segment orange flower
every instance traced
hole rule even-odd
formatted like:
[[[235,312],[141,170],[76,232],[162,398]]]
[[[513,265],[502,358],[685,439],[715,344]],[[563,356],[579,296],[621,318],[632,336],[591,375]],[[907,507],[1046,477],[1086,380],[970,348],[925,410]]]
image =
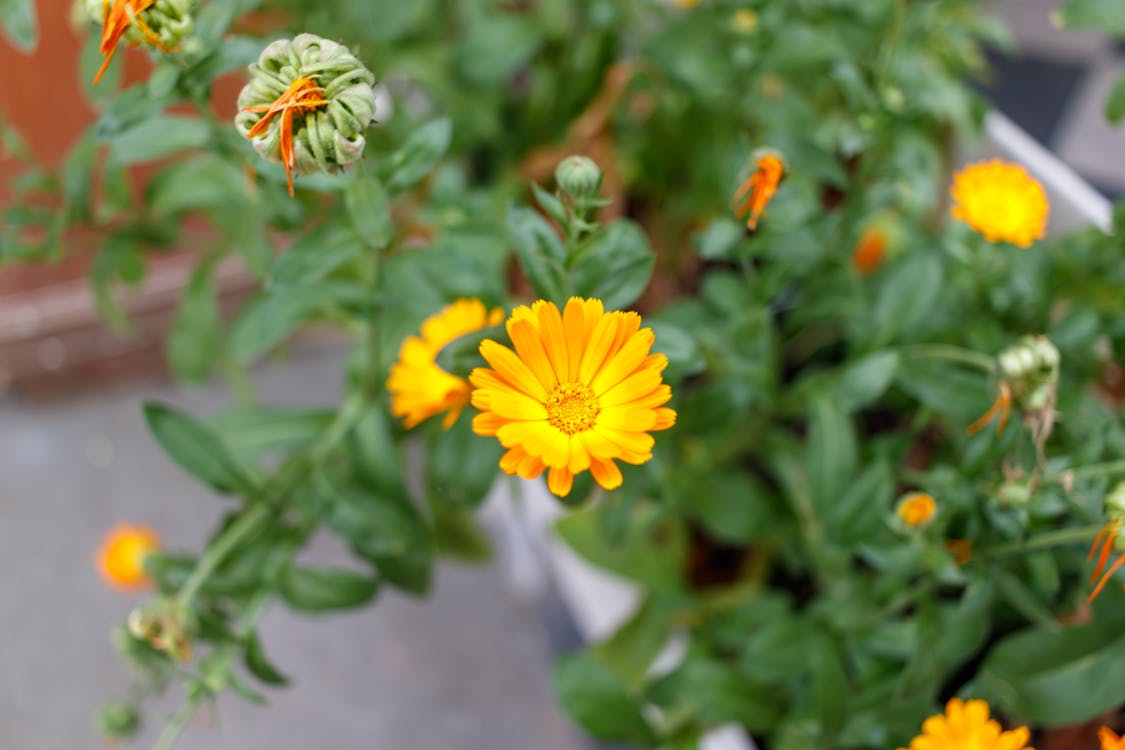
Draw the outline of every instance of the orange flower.
[[[749,229],[756,230],[757,224],[766,207],[773,198],[785,173],[785,164],[775,152],[767,151],[756,157],[756,169],[740,186],[736,192],[732,206],[736,217],[740,218],[748,213],[747,224]]]
[[[1098,736],[1100,743],[1100,750],[1125,750],[1125,736],[1120,736],[1107,726],[1102,726],[1098,732]]]
[[[998,387],[998,394],[996,399],[985,413],[967,428],[967,434],[971,436],[982,430],[999,415],[997,426],[997,434],[1002,436],[1011,410],[1012,397],[1011,389],[1006,382],[1000,381]]]
[[[164,45],[159,35],[147,25],[140,15],[156,4],[156,0],[111,0],[105,0],[104,7],[102,36],[99,51],[105,58],[92,83],[96,85],[110,64],[122,35],[132,26],[139,30],[146,40],[162,51],[173,51]]]
[[[1106,524],[1096,537],[1087,556],[1087,560],[1093,559],[1097,555],[1097,561],[1088,584],[1093,585],[1101,574],[1101,579],[1088,597],[1088,602],[1092,602],[1098,595],[1114,574],[1125,562],[1125,555],[1119,556],[1115,562],[1106,569],[1110,557],[1114,551],[1117,538],[1117,533],[1121,523],[1120,519],[1115,519]]]
[[[653,438],[649,432],[671,428],[677,412],[663,406],[672,396],[670,387],[662,382],[662,373],[669,361],[663,354],[649,354],[655,338],[651,328],[640,328],[641,317],[633,312],[605,312],[601,300],[572,297],[561,314],[554,303],[540,300],[530,307],[516,307],[506,325],[514,350],[487,338],[480,346],[480,352],[493,369],[477,368],[471,373],[472,405],[482,412],[473,419],[473,431],[480,436],[495,436],[508,451],[499,462],[501,470],[532,480],[548,470],[548,487],[556,496],[568,495],[575,475],[588,469],[601,487],[609,491],[621,486],[623,476],[615,460],[637,465],[652,459]]]
[[[896,508],[896,515],[902,523],[911,528],[917,528],[927,525],[933,518],[936,513],[937,506],[933,497],[929,493],[916,492],[906,495],[901,499]]]
[[[868,275],[875,271],[883,262],[887,247],[887,239],[885,234],[878,226],[869,226],[862,233],[852,253],[852,265],[860,275]]]
[[[990,709],[988,703],[982,700],[963,701],[954,697],[947,704],[945,713],[928,717],[922,724],[922,733],[912,740],[909,750],[1034,750],[1026,745],[1031,736],[1027,726],[1004,732],[998,722],[990,717]]]
[[[951,210],[952,216],[964,222],[991,242],[1006,241],[1025,249],[1045,235],[1049,209],[1048,199],[1043,187],[1020,166],[995,159],[967,166],[955,175],[951,192],[954,203]]]
[[[143,567],[146,556],[160,549],[159,539],[155,532],[148,527],[119,524],[108,533],[97,553],[97,562],[99,570],[104,579],[113,587],[125,590],[134,590],[144,588],[151,584],[151,578]]]
[[[264,113],[263,117],[246,133],[247,138],[252,138],[262,134],[268,129],[270,122],[275,115],[281,115],[280,134],[280,152],[287,179],[290,197],[294,196],[293,178],[292,172],[296,165],[296,157],[293,145],[293,118],[297,115],[303,115],[328,104],[325,93],[313,79],[308,77],[299,77],[293,81],[284,93],[271,105],[257,105],[245,108],[241,111]]]

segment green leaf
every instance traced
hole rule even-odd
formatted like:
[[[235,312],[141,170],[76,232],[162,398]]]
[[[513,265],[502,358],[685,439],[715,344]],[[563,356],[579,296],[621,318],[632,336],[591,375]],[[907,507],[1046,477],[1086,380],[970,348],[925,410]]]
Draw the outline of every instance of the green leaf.
[[[480,88],[489,88],[501,85],[531,58],[542,42],[538,28],[530,19],[509,15],[481,16],[471,27],[456,52],[458,68],[469,82]]]
[[[962,421],[970,421],[984,413],[994,395],[985,374],[979,371],[935,363],[931,361],[904,361],[896,377],[898,387],[938,413]]]
[[[198,265],[181,297],[167,342],[167,356],[176,375],[187,382],[199,382],[209,377],[216,362],[221,358],[222,327],[213,279],[216,260],[210,260]]]
[[[176,115],[160,115],[146,119],[109,139],[110,157],[116,164],[125,165],[149,161],[169,156],[183,150],[205,148],[211,140],[212,132],[210,125],[202,119]]]
[[[341,223],[325,222],[302,236],[278,258],[271,271],[267,283],[272,291],[279,288],[315,284],[340,266],[354,258],[367,249],[354,228]]]
[[[547,192],[536,183],[532,183],[531,187],[537,202],[544,211],[562,227],[568,226],[570,221],[567,210],[562,201],[554,195]]]
[[[700,474],[685,474],[682,485],[677,483],[677,488],[687,511],[704,526],[710,535],[721,541],[737,543],[753,541],[761,537],[776,518],[773,508],[772,495],[751,475],[745,472],[721,471],[710,470]]]
[[[215,432],[222,435],[224,442],[234,454],[252,462],[265,455],[279,451],[292,451],[310,447],[322,437],[337,416],[333,410],[284,406],[234,406],[233,407],[216,413],[208,418],[207,423]]]
[[[989,653],[979,671],[976,682],[977,694],[1013,719],[1034,722],[1037,726],[1052,727],[1081,723],[1125,703],[1125,671],[1119,667],[1125,658],[1125,635],[1120,618],[1101,618],[1089,624],[1052,630],[1027,630],[1004,638]]]
[[[702,231],[693,236],[693,240],[700,257],[709,260],[728,260],[732,258],[736,249],[747,233],[742,223],[729,218],[721,218],[713,221]]]
[[[736,723],[755,731],[766,732],[776,724],[780,714],[777,693],[765,684],[749,679],[734,666],[707,657],[689,656],[679,668],[654,685],[651,692],[656,702],[674,711],[690,711],[698,721],[706,725]]]
[[[643,601],[627,622],[617,629],[611,637],[595,646],[593,652],[602,663],[609,667],[631,687],[635,689],[643,685],[648,669],[670,637],[672,624],[669,612],[656,604],[651,597]]]
[[[472,432],[471,419],[464,415],[448,430],[432,431],[427,446],[426,484],[431,496],[450,506],[465,509],[477,508],[484,499],[499,473],[499,461],[504,449],[496,439],[477,436]]]
[[[391,156],[387,166],[386,187],[392,194],[401,192],[416,183],[432,170],[448,150],[452,139],[452,122],[447,118],[442,118],[428,123],[415,131],[403,146]]]
[[[939,259],[930,254],[918,252],[893,267],[884,280],[874,310],[873,338],[876,345],[884,345],[915,330],[931,316],[943,283],[943,267]]]
[[[1105,104],[1105,116],[1110,123],[1117,124],[1121,122],[1125,117],[1125,76],[1121,76],[1116,82]]]
[[[148,203],[154,217],[163,218],[194,210],[238,210],[245,202],[245,177],[232,161],[212,155],[203,155],[196,158],[171,165],[157,173],[150,185]]]
[[[151,433],[173,461],[190,474],[220,492],[251,493],[255,488],[255,482],[236,461],[221,438],[209,427],[186,414],[171,407],[149,402],[143,408],[145,419]]]
[[[289,679],[276,668],[265,656],[258,634],[254,632],[245,641],[244,662],[249,672],[265,684],[277,686],[284,686],[289,684]]]
[[[370,302],[370,294],[364,287],[348,283],[338,283],[305,286],[281,289],[278,293],[264,295],[248,306],[234,325],[231,336],[231,351],[240,364],[249,364],[285,339],[301,325],[321,310],[337,303],[365,304]]]
[[[406,497],[407,493],[404,478],[402,453],[392,436],[392,429],[386,403],[376,402],[371,404],[364,416],[358,422],[351,436],[352,454],[358,469],[363,478],[374,490],[383,494]]]
[[[36,49],[38,41],[38,26],[34,0],[0,0],[0,21],[5,35],[11,43],[24,53],[30,53]]]
[[[652,731],[642,714],[640,704],[630,696],[627,684],[589,654],[571,654],[561,658],[555,667],[553,684],[561,704],[570,717],[596,739],[615,742],[632,742],[648,745],[655,739]]]
[[[116,233],[109,236],[95,257],[90,270],[90,280],[96,305],[101,316],[117,333],[124,335],[131,330],[131,324],[125,312],[114,295],[114,282],[118,280],[137,279],[143,277],[145,266],[138,243],[128,235]]]
[[[281,596],[288,605],[295,610],[312,613],[319,613],[357,608],[371,601],[376,596],[377,584],[373,578],[349,571],[295,566],[290,568],[281,579],[279,589]]]
[[[655,259],[644,233],[639,226],[629,220],[619,220],[592,235],[573,251],[571,275],[574,294],[601,299],[607,310],[621,309],[631,305],[647,287],[654,267]]]
[[[431,508],[434,543],[439,553],[464,562],[486,562],[492,558],[492,546],[488,535],[480,523],[469,513],[456,508],[449,507],[439,502],[433,502]]]
[[[566,300],[568,287],[565,267],[566,249],[563,243],[548,222],[529,208],[514,206],[508,210],[507,221],[509,235],[524,274],[539,297],[563,305]]]
[[[854,411],[864,408],[879,398],[893,382],[900,363],[900,358],[897,352],[882,351],[871,354],[849,364],[832,387],[832,397],[844,411]]]
[[[822,394],[814,398],[811,408],[808,444],[805,466],[808,475],[810,492],[814,505],[823,512],[830,512],[839,494],[843,492],[856,467],[857,451],[855,436],[850,420],[835,401]]]
[[[883,460],[877,460],[869,465],[855,478],[842,487],[826,511],[824,517],[824,526],[830,537],[844,546],[852,546],[869,540],[884,528],[883,522],[888,512],[895,489],[893,473],[889,464]]]
[[[1117,0],[1069,0],[1052,15],[1056,24],[1066,28],[1075,28],[1088,27],[1097,29],[1111,35],[1125,36],[1125,5]]]
[[[652,349],[653,353],[662,353],[667,357],[669,364],[663,375],[666,381],[675,381],[687,376],[698,374],[707,367],[695,338],[688,329],[661,319],[648,319],[644,323],[652,329],[655,335],[655,342]]]
[[[652,590],[677,591],[682,588],[681,572],[686,553],[686,536],[681,524],[660,517],[653,507],[646,505],[629,508],[623,538],[609,535],[605,523],[606,515],[613,512],[615,506],[602,505],[582,509],[561,518],[555,525],[560,537],[583,558],[596,565],[643,584]]]
[[[395,229],[391,216],[390,199],[386,190],[377,178],[369,176],[355,178],[344,190],[344,201],[352,223],[361,240],[374,250],[380,250],[386,247],[394,237]]]

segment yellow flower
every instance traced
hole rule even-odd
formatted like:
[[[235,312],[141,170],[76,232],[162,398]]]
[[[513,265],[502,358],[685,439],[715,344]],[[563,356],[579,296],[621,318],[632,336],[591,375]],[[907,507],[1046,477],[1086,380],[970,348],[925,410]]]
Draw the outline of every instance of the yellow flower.
[[[1125,736],[1119,736],[1107,726],[1103,726],[1099,729],[1098,736],[1100,743],[1100,750],[1125,750]]]
[[[151,578],[144,569],[144,559],[150,554],[160,549],[159,538],[154,531],[148,527],[119,524],[107,534],[97,554],[97,562],[100,573],[111,586],[125,590],[134,590],[143,588],[151,584]]]
[[[469,401],[470,387],[465,379],[446,372],[437,365],[436,358],[444,347],[459,337],[498,324],[503,318],[503,310],[497,307],[489,311],[480,299],[459,299],[425,320],[421,327],[421,337],[411,335],[402,344],[397,361],[390,369],[387,387],[391,395],[391,414],[396,417],[404,417],[404,426],[408,429],[435,415],[446,412],[442,425],[446,430],[453,425]]]
[[[953,199],[952,216],[963,221],[990,241],[1006,241],[1025,248],[1044,236],[1049,209],[1047,197],[1043,187],[1020,166],[996,160],[969,165],[955,175],[951,193]]]
[[[740,32],[747,33],[754,30],[758,24],[758,15],[752,10],[744,8],[736,10],[732,17],[732,23],[735,29]]]
[[[1025,726],[1005,732],[997,721],[989,718],[989,706],[984,700],[963,701],[955,697],[948,702],[945,713],[931,716],[924,721],[921,734],[912,740],[909,750],[1033,750],[1026,746],[1031,734]]]
[[[915,528],[924,526],[932,520],[936,512],[937,507],[934,498],[928,493],[915,492],[904,496],[899,502],[896,508],[896,514],[899,520],[908,527]]]
[[[473,406],[482,411],[472,421],[476,435],[495,436],[508,451],[499,462],[502,471],[531,479],[548,470],[548,489],[562,497],[571,491],[574,475],[589,469],[600,486],[611,491],[623,483],[616,459],[639,465],[651,459],[654,440],[647,432],[666,429],[675,424],[676,412],[662,406],[671,399],[671,388],[661,380],[668,359],[662,354],[649,354],[655,338],[651,329],[640,328],[641,316],[632,312],[605,312],[601,300],[570,298],[561,315],[554,303],[540,300],[530,307],[516,307],[506,325],[515,351],[492,340],[483,341],[479,350],[493,369],[478,368],[471,374]]]

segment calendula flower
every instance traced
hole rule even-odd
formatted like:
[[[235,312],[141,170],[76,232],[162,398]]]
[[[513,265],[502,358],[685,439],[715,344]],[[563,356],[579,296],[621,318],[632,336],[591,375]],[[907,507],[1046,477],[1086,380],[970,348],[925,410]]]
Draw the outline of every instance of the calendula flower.
[[[929,493],[916,492],[905,495],[898,503],[896,507],[896,517],[906,526],[912,528],[919,528],[928,524],[936,514],[937,506],[933,497]]]
[[[108,533],[97,553],[97,562],[99,570],[106,582],[119,589],[127,590],[143,588],[151,584],[151,579],[144,568],[144,559],[150,554],[160,549],[159,538],[154,531],[148,527],[119,524]]]
[[[454,424],[469,401],[470,385],[465,379],[447,372],[437,365],[436,359],[443,348],[457,338],[500,323],[504,314],[502,309],[496,308],[489,311],[480,299],[459,299],[425,320],[421,327],[421,336],[410,336],[401,345],[397,362],[391,367],[387,387],[391,395],[391,414],[404,418],[404,426],[409,430],[430,417],[445,412],[443,427],[447,429]]]
[[[785,165],[778,153],[768,150],[758,151],[752,159],[756,169],[737,189],[732,206],[735,216],[741,218],[747,216],[746,222],[749,229],[756,230],[759,219],[766,207],[773,198],[785,173]]]
[[[293,177],[321,171],[335,174],[361,157],[365,146],[364,132],[375,114],[374,76],[344,45],[310,34],[300,34],[292,40],[278,40],[265,47],[256,63],[250,65],[251,79],[239,95],[236,126],[263,158],[282,163],[285,170],[290,196],[294,194]]]
[[[1125,750],[1125,736],[1119,735],[1107,726],[1102,726],[1098,732],[1098,737],[1100,744],[1100,750]]]
[[[671,399],[671,388],[661,380],[668,359],[662,354],[649,354],[655,338],[651,329],[640,327],[641,317],[633,312],[605,312],[601,300],[571,297],[561,314],[554,303],[540,300],[531,306],[516,307],[507,322],[507,330],[515,351],[493,340],[483,340],[479,351],[492,368],[476,368],[469,377],[474,387],[471,404],[482,412],[472,421],[475,434],[496,437],[508,451],[499,462],[502,470],[531,480],[548,470],[548,487],[555,495],[564,496],[570,492],[575,474],[589,470],[598,484],[609,491],[620,486],[623,478],[615,460],[638,465],[651,459],[654,440],[648,432],[670,428],[675,423],[676,413],[663,405]]]
[[[116,51],[118,44],[123,38],[133,45],[144,43],[165,52],[174,51],[180,40],[192,31],[193,26],[192,9],[194,0],[85,0],[86,13],[103,27],[99,52],[105,59],[92,81],[96,85],[108,67]]]
[[[869,226],[862,233],[852,253],[852,264],[858,273],[865,276],[874,272],[883,262],[888,244],[885,232],[879,226]]]
[[[924,721],[921,734],[912,740],[908,750],[1033,750],[1026,745],[1030,738],[1030,731],[1025,726],[1005,732],[998,722],[990,718],[989,704],[981,700],[964,701],[954,697],[947,704],[945,713],[931,716]]]
[[[968,165],[955,175],[951,193],[953,199],[952,216],[963,221],[990,241],[1006,241],[1025,248],[1045,235],[1049,207],[1044,188],[1020,166],[996,160]]]

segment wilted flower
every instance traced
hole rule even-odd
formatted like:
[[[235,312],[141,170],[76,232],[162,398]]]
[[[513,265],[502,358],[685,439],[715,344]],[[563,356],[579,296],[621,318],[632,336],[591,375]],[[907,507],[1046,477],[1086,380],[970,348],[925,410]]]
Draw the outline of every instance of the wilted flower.
[[[364,135],[375,114],[374,76],[344,45],[310,34],[300,34],[292,40],[278,40],[265,47],[256,63],[250,65],[251,78],[238,97],[239,112],[234,121],[240,132],[251,141],[256,151],[266,159],[281,163],[285,169],[290,195],[294,195],[292,177],[319,172],[335,173],[362,157],[366,141]]]
[[[123,39],[133,45],[144,43],[166,52],[174,51],[179,42],[193,30],[193,0],[85,0],[86,13],[103,27],[99,52],[105,59],[92,81],[96,85],[108,67],[116,51],[119,41]]]
[[[1093,601],[1116,572],[1125,562],[1125,549],[1121,549],[1121,540],[1117,535],[1125,515],[1125,482],[1119,482],[1105,498],[1103,503],[1109,520],[1095,538],[1087,557],[1087,561],[1098,557],[1088,584],[1092,585],[1097,581],[1097,585],[1088,596],[1088,601]],[[1106,569],[1107,564],[1114,551],[1119,554],[1117,560]]]
[[[503,310],[497,307],[489,311],[480,299],[459,299],[425,320],[421,327],[421,337],[409,336],[400,347],[398,361],[391,367],[387,387],[391,395],[391,413],[397,417],[404,417],[404,426],[408,429],[435,415],[446,412],[442,427],[448,428],[453,425],[469,401],[470,385],[465,379],[447,372],[437,365],[436,358],[444,347],[457,338],[500,323],[503,318]]]
[[[755,170],[737,189],[732,207],[737,218],[747,217],[746,221],[749,229],[756,230],[758,221],[766,207],[773,198],[785,173],[785,164],[780,155],[771,150],[759,150],[752,158]]]
[[[922,733],[912,740],[908,750],[1010,750],[1033,750],[1026,745],[1030,738],[1030,731],[1025,726],[1005,732],[998,722],[990,717],[989,704],[981,700],[964,701],[954,697],[947,704],[945,713],[931,716],[923,722]]]
[[[114,587],[127,590],[143,588],[151,584],[151,579],[144,567],[144,560],[150,554],[158,550],[160,546],[158,537],[154,531],[147,527],[121,524],[114,527],[107,535],[97,553],[97,562],[100,573],[107,582]]]
[[[851,259],[853,266],[860,275],[869,275],[880,267],[884,259],[888,244],[886,235],[883,229],[875,224],[864,229],[852,253]]]
[[[473,419],[475,434],[496,437],[507,450],[499,465],[504,472],[531,479],[548,470],[548,488],[559,497],[569,494],[575,475],[589,469],[600,486],[610,491],[622,485],[622,475],[614,460],[639,465],[651,459],[654,440],[648,432],[672,427],[677,413],[663,406],[671,397],[671,388],[661,380],[668,359],[662,354],[649,354],[655,338],[652,329],[640,327],[641,317],[633,312],[605,312],[601,300],[572,297],[561,314],[554,303],[540,300],[530,307],[516,307],[506,325],[514,350],[486,338],[479,349],[493,369],[478,368],[469,376],[474,387],[471,404],[482,412]]]
[[[1044,336],[1025,336],[1016,344],[1000,353],[997,358],[997,364],[1000,375],[997,398],[984,415],[969,426],[968,433],[972,435],[984,428],[999,414],[998,433],[1002,433],[1013,404],[1022,411],[1035,417],[1043,425],[1038,430],[1045,435],[1054,419],[1054,405],[1059,376],[1060,356],[1056,347]]]
[[[1045,190],[1022,167],[997,160],[967,166],[955,175],[951,193],[953,199],[952,216],[963,221],[990,241],[1006,241],[1025,248],[1045,235],[1049,207]]]

